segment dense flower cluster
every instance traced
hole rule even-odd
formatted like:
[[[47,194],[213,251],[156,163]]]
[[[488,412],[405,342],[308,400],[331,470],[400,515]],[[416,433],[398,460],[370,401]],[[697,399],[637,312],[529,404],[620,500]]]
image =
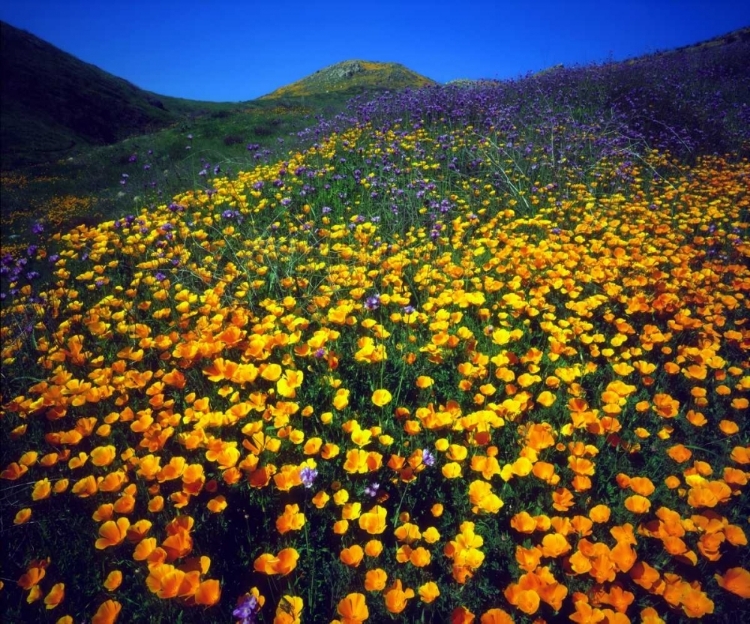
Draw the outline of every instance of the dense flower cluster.
[[[98,563],[107,597],[83,617],[110,623],[145,596],[185,608],[198,605],[219,609],[241,621],[297,622],[308,616],[353,623],[400,614],[416,622],[423,612],[446,621],[496,622],[565,616],[576,622],[631,620],[657,622],[665,611],[693,619],[713,613],[719,602],[750,597],[747,540],[737,502],[746,494],[750,454],[746,418],[749,387],[748,161],[710,156],[684,166],[663,151],[631,152],[627,133],[609,141],[583,177],[580,154],[595,136],[593,126],[558,122],[572,154],[513,144],[500,122],[488,129],[356,126],[284,161],[212,181],[214,193],[187,192],[140,215],[59,234],[50,288],[17,287],[2,314],[2,364],[23,386],[3,399],[4,483],[14,484],[14,532],[63,521],[48,511],[61,498],[86,511],[94,526],[81,557]],[[22,562],[18,583],[29,605],[43,597],[47,609],[64,608],[72,579],[41,588],[57,563],[51,551]],[[123,588],[121,568],[136,572]],[[325,582],[334,600],[316,595]]]

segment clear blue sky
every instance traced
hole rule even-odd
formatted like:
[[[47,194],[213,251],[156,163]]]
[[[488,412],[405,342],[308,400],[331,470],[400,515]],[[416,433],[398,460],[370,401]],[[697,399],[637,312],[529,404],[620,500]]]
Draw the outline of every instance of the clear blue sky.
[[[211,101],[235,101],[253,99],[329,65],[348,59],[397,62],[439,82],[462,78],[512,78],[560,63],[568,65],[621,59],[701,41],[750,24],[750,3],[743,0],[498,0],[430,1],[250,0],[70,0],[3,0],[0,4],[0,19],[30,32],[81,59],[157,94]]]

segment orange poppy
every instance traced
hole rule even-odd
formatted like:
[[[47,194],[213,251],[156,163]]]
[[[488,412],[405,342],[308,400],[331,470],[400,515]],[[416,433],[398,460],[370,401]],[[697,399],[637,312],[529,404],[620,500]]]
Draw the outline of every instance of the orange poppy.
[[[92,618],[91,624],[114,624],[118,618],[122,607],[120,603],[114,600],[107,600],[99,606],[97,611]]]
[[[439,586],[434,582],[431,581],[424,584],[418,588],[418,593],[422,602],[428,604],[432,602],[437,599],[440,595]]]
[[[533,615],[538,610],[541,600],[539,594],[533,589],[522,589],[519,584],[512,584],[504,590],[504,594],[509,603],[515,606],[528,615]]]
[[[454,609],[451,614],[451,624],[472,624],[476,616],[464,606],[459,606]]]
[[[203,580],[198,586],[194,594],[195,603],[200,605],[209,606],[216,604],[220,600],[221,594],[221,588],[218,580]]]
[[[713,575],[720,587],[741,597],[746,599],[750,599],[750,572],[740,567],[727,569],[723,576],[718,574]]]
[[[385,531],[386,526],[387,510],[379,505],[375,505],[370,511],[366,512],[359,517],[358,521],[360,528],[372,535],[381,534]]]
[[[115,522],[110,520],[102,525],[99,530],[99,534],[101,537],[96,540],[95,547],[100,550],[120,544],[125,538],[130,525],[129,519],[122,517]]]
[[[659,572],[644,561],[639,561],[630,569],[629,574],[632,580],[647,591],[651,591],[653,587],[655,587],[661,578]]]
[[[683,463],[689,460],[692,456],[692,452],[681,444],[677,444],[667,449],[667,453],[669,457],[678,463]]]
[[[408,600],[414,597],[414,592],[410,587],[403,591],[401,580],[396,580],[389,590],[385,592],[384,597],[387,610],[391,613],[396,614],[400,613],[406,608]]]
[[[26,523],[31,517],[33,511],[29,508],[23,508],[17,512],[14,518],[14,525],[20,525]]]
[[[388,390],[384,389],[375,390],[372,396],[372,400],[373,404],[381,408],[391,402],[392,398],[391,394]]]
[[[529,534],[535,532],[537,525],[536,521],[527,511],[523,511],[513,516],[510,522],[510,526],[520,533],[525,533]]]
[[[541,559],[542,555],[541,549],[537,547],[527,548],[517,545],[515,557],[520,567],[527,572],[531,572],[537,568]]]
[[[592,508],[589,512],[589,517],[593,522],[598,523],[605,523],[609,520],[611,512],[610,508],[606,505],[600,504]]]
[[[513,624],[514,620],[506,611],[498,608],[494,608],[485,612],[480,619],[481,624]]]
[[[90,457],[93,465],[101,467],[106,466],[112,463],[116,456],[116,450],[114,446],[110,445],[106,446],[101,446],[94,448],[91,452]]]
[[[378,557],[381,553],[383,549],[383,545],[381,541],[375,539],[371,539],[366,543],[364,551],[367,556],[374,557]]]
[[[571,570],[576,574],[583,574],[591,570],[592,566],[591,561],[579,549],[568,559]]]
[[[625,499],[624,506],[631,512],[640,514],[648,511],[651,506],[651,502],[645,497],[636,494]]]
[[[209,510],[213,513],[221,513],[227,506],[226,498],[220,495],[213,498],[208,501],[206,505]]]
[[[128,529],[126,535],[127,539],[132,542],[140,542],[146,535],[153,525],[149,520],[142,519],[131,525]]]
[[[416,567],[424,567],[428,565],[431,561],[431,552],[420,546],[416,549],[412,550],[409,556],[409,561]]]
[[[642,624],[665,624],[665,621],[660,617],[655,609],[651,607],[647,607],[640,612]]]
[[[348,548],[343,549],[340,553],[339,558],[345,564],[351,567],[358,567],[364,556],[364,551],[360,546],[356,544]]]
[[[557,534],[547,534],[542,541],[542,552],[543,556],[556,558],[570,551],[571,547],[563,535]]]
[[[629,486],[631,490],[640,495],[645,496],[650,496],[655,491],[655,487],[652,481],[646,477],[634,477],[630,479]]]
[[[568,510],[574,503],[573,494],[566,488],[559,488],[552,494],[553,502],[553,507],[557,510],[563,512]]]
[[[388,576],[385,571],[379,568],[372,570],[370,570],[366,573],[364,587],[369,591],[380,591],[385,588]]]
[[[115,570],[109,573],[103,584],[105,588],[109,591],[114,591],[121,585],[123,577],[121,570]]]
[[[47,611],[56,608],[61,603],[64,598],[65,592],[65,585],[62,583],[57,583],[52,587],[50,591],[44,599],[44,601]]]
[[[364,594],[358,593],[350,593],[341,600],[337,606],[337,612],[343,619],[341,624],[358,624],[365,621],[369,618],[369,612]]]

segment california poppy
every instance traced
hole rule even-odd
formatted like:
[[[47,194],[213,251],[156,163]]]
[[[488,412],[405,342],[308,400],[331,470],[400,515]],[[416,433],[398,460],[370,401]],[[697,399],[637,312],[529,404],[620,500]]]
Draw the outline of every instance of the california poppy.
[[[403,591],[401,580],[396,580],[392,586],[384,593],[385,605],[387,610],[391,613],[396,614],[400,613],[406,608],[408,600],[414,597],[414,591],[409,588]]]
[[[110,520],[102,525],[99,530],[99,534],[101,537],[96,540],[95,547],[100,550],[120,544],[125,538],[130,525],[129,519],[122,517],[115,522]]]
[[[364,594],[359,593],[351,593],[340,600],[337,606],[337,613],[343,617],[342,624],[358,624],[363,622],[369,618],[369,612]]]
[[[101,604],[92,618],[91,624],[114,624],[118,618],[122,607],[120,603],[114,600],[107,600]]]

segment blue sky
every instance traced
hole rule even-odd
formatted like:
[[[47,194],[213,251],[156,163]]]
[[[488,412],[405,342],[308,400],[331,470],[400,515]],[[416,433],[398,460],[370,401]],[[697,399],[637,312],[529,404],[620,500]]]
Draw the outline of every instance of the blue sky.
[[[397,62],[439,82],[462,78],[512,78],[560,63],[571,65],[622,59],[701,41],[750,24],[750,3],[739,0],[510,0],[457,2],[376,0],[362,2],[333,0],[283,1],[230,0],[220,3],[203,0],[4,0],[0,5],[0,19],[28,31],[80,58],[143,88],[163,95],[213,101],[236,101],[253,99],[329,65],[348,59]]]

